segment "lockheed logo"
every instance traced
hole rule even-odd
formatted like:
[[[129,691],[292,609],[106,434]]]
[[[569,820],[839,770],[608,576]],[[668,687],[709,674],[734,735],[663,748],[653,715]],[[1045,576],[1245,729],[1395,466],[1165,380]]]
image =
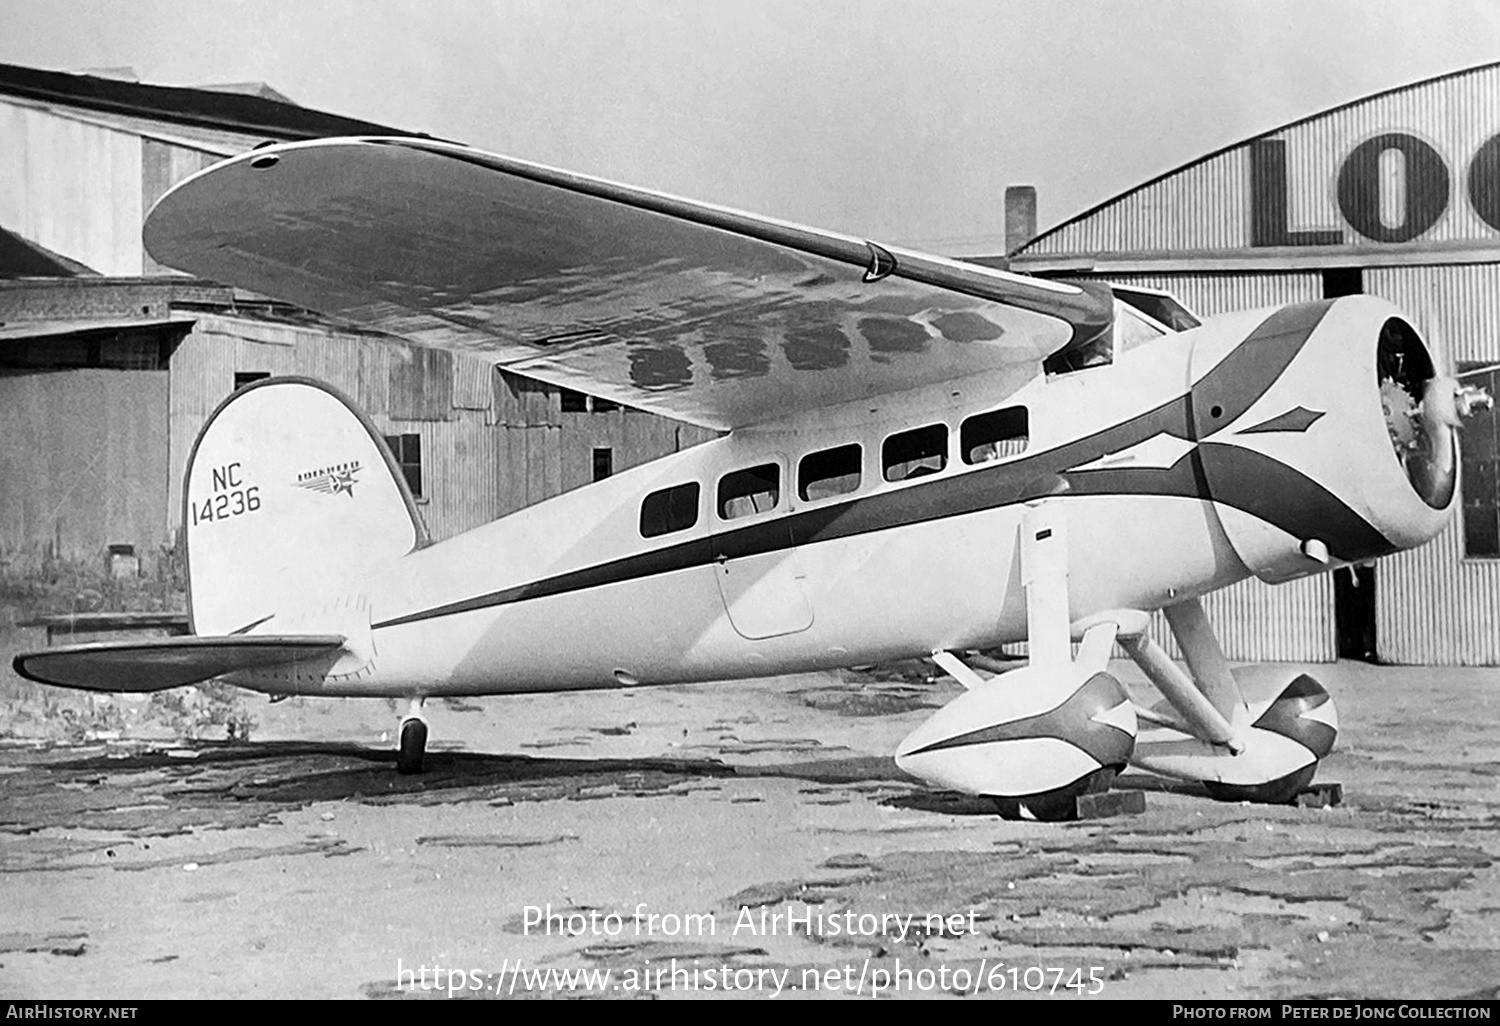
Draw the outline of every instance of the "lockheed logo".
[[[358,475],[362,468],[360,461],[355,460],[299,473],[294,483],[298,487],[325,494],[336,495],[342,493],[348,494],[352,499],[353,487],[358,481]]]

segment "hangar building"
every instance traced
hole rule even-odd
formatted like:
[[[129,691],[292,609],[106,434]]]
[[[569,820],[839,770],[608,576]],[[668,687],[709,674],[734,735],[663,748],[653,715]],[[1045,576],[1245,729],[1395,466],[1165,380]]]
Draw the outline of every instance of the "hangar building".
[[[1500,66],[1486,64],[1383,92],[1300,120],[1192,161],[1036,236],[1006,241],[1012,269],[1043,275],[1134,284],[1171,291],[1199,315],[1362,292],[1384,296],[1406,310],[1422,331],[1441,340],[1461,377],[1500,395]],[[1448,531],[1422,549],[1389,557],[1373,566],[1273,587],[1252,580],[1204,600],[1232,658],[1299,661],[1354,657],[1404,664],[1497,665],[1500,659],[1500,434],[1494,410],[1471,419],[1463,437],[1461,511]]]
[[[165,271],[142,251],[139,228],[145,211],[171,185],[208,164],[266,141],[395,130],[301,108],[261,84],[187,89],[0,65],[0,574],[49,557],[96,559],[112,548],[150,557],[171,545],[181,520],[180,480],[188,449],[205,416],[236,387],[270,373],[304,374],[330,381],[360,403],[388,436],[417,491],[432,534],[442,538],[568,488],[710,437],[709,432],[499,373],[478,361],[340,329],[296,309]],[[1492,63],[1394,89],[1283,126],[1180,167],[998,255],[969,257],[1038,274],[1129,283],[1170,290],[1201,315],[1361,291],[1387,296],[1444,339],[1459,369],[1500,396],[1500,64]],[[1401,663],[1500,665],[1500,434],[1492,413],[1473,420],[1464,437],[1462,511],[1450,530],[1423,550],[1276,588],[1249,581],[1206,600],[1231,658],[1320,662],[1347,655]]]
[[[206,166],[265,142],[350,134],[411,134],[303,108],[259,83],[192,90],[0,65],[0,577],[27,574],[49,559],[93,561],[113,552],[150,572],[152,562],[172,546],[182,517],[181,479],[189,451],[203,420],[236,388],[271,374],[301,374],[330,382],[359,403],[385,433],[415,492],[433,538],[447,537],[567,489],[712,437],[708,431],[495,371],[487,362],[335,327],[312,314],[161,268],[142,250],[141,227],[145,212],[173,184]]]

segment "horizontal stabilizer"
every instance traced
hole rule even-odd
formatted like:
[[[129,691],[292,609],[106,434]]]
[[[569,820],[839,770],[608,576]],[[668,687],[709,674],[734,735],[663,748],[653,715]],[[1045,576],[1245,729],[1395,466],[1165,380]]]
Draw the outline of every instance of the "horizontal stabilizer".
[[[14,658],[13,667],[21,677],[44,684],[103,692],[151,692],[199,682],[228,673],[298,662],[337,651],[346,639],[339,635],[262,636],[186,637],[72,645],[21,653]]]

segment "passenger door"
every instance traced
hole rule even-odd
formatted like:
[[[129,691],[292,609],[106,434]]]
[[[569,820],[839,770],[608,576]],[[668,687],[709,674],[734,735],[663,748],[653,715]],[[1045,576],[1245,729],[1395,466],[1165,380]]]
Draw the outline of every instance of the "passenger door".
[[[787,517],[790,492],[784,461],[777,459],[726,473],[716,482],[713,498],[713,547],[716,577],[726,612],[735,631],[751,641],[801,632],[813,624],[813,610],[807,599]]]

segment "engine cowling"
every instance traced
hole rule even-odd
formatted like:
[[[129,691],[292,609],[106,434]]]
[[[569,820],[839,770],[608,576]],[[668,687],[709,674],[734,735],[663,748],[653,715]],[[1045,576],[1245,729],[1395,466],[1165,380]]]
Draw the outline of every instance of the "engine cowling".
[[[1375,296],[1353,296],[1284,307],[1267,317],[1264,312],[1220,317],[1183,337],[1192,339],[1191,423],[1203,476],[1226,534],[1240,559],[1261,579],[1278,582],[1421,545],[1441,531],[1454,511],[1459,417],[1454,405],[1456,382],[1442,376],[1428,348],[1396,307]]]

